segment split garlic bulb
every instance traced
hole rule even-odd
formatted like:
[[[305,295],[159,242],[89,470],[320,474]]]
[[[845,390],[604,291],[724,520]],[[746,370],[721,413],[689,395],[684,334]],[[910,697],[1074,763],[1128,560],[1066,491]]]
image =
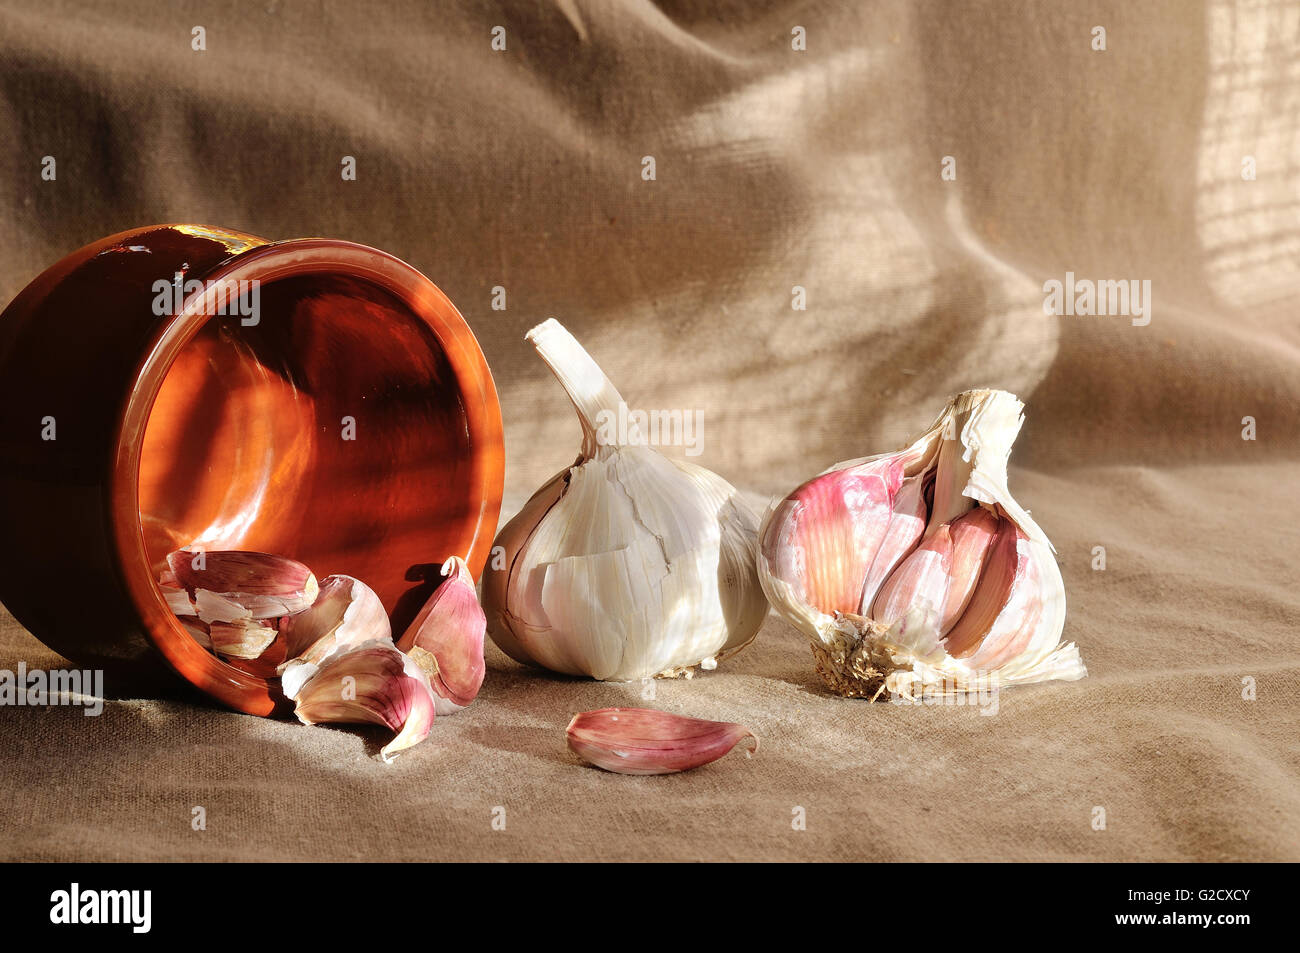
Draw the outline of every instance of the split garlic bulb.
[[[1023,421],[1023,403],[1006,391],[978,390],[955,396],[928,431],[905,450],[843,463],[810,480],[768,510],[760,534],[759,575],[765,592],[780,615],[810,637],[819,673],[831,688],[843,695],[876,697],[886,691],[914,699],[925,693],[945,695],[1055,679],[1076,680],[1087,674],[1074,644],[1060,645],[1065,616],[1064,586],[1047,537],[1007,489],[1006,463]]]
[[[697,664],[706,669],[750,643],[769,609],[755,572],[757,517],[732,486],[709,470],[666,457],[648,445],[636,413],[629,413],[617,390],[573,336],[552,318],[526,335],[567,392],[578,414],[584,437],[579,460],[545,484],[500,532],[495,545],[504,549],[504,568],[489,568],[483,580],[483,602],[492,639],[512,658],[564,673],[617,681],[689,673]]]

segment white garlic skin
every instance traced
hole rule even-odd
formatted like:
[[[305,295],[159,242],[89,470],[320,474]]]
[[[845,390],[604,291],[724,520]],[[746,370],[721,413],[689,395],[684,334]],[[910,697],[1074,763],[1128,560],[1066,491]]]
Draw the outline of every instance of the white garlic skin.
[[[528,335],[571,396],[584,430],[583,454],[574,465],[546,483],[499,533],[495,544],[505,550],[505,568],[485,571],[482,592],[490,636],[511,658],[563,673],[617,681],[683,673],[707,660],[722,660],[753,640],[769,607],[756,573],[758,517],[726,480],[703,468],[667,457],[649,446],[600,444],[593,423],[599,409],[614,409],[622,399],[592,360],[557,322],[547,321]]]

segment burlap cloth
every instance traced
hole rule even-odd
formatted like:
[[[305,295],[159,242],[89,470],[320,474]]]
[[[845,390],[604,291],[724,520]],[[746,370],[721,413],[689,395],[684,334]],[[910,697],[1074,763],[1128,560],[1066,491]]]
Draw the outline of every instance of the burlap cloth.
[[[1070,605],[1066,631],[1091,670],[1085,681],[1009,691],[992,718],[969,709],[872,705],[829,697],[801,637],[773,616],[749,651],[692,681],[658,684],[654,706],[752,725],[763,751],[674,777],[626,778],[581,767],[565,748],[562,728],[575,710],[641,702],[641,689],[526,672],[493,649],[480,699],[391,767],[373,757],[381,736],[257,719],[178,699],[110,701],[98,719],[71,708],[0,710],[0,856],[16,859],[1213,859],[1300,859],[1300,726],[1295,513],[1300,394],[1300,7],[1238,0],[1073,4],[587,0],[527,3],[260,4],[180,3],[163,10],[43,1],[0,8],[1,298],[70,250],[117,229],[161,221],[204,221],[271,237],[335,236],[386,248],[427,273],[465,312],[496,374],[508,434],[507,515],[576,452],[579,431],[562,393],[521,338],[542,317],[560,316],[638,406],[704,412],[704,463],[762,502],[836,461],[892,448],[930,421],[950,392],[982,384],[1015,390],[1029,405],[1011,484],[1057,545]],[[1152,318],[1044,316],[1043,282],[1078,277],[1152,281]],[[0,668],[62,664],[10,619],[0,627]],[[40,180],[42,156],[57,156],[57,182]],[[357,181],[340,180],[341,156],[357,157]],[[206,52],[190,49],[193,26],[206,28]],[[490,309],[494,286],[507,289],[507,311]],[[193,807],[206,808],[207,830],[192,830]],[[490,48],[496,25],[505,26],[506,51]]]

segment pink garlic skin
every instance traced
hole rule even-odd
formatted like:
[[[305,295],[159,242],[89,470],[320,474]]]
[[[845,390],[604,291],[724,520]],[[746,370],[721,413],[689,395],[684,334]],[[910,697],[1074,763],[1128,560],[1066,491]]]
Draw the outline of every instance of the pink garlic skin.
[[[901,453],[822,474],[795,489],[776,507],[760,544],[771,575],[789,585],[803,602],[826,614],[862,612],[870,607],[880,587],[921,537],[926,527],[927,511],[921,477],[904,477],[907,456]]]
[[[676,773],[705,765],[724,756],[746,737],[754,739],[753,751],[746,751],[747,758],[758,751],[758,738],[747,728],[738,724],[703,720],[656,710],[631,708],[609,708],[576,714],[566,730],[568,747],[584,761],[611,772],[633,775],[654,775]]]
[[[762,552],[769,561],[772,574],[793,586],[801,599],[825,613],[858,611],[863,583],[886,532],[894,496],[902,481],[902,468],[883,460],[817,476],[796,489],[778,507],[761,542]]]
[[[425,740],[435,719],[435,698],[423,671],[388,641],[377,640],[365,643],[326,661],[297,693],[295,713],[303,724],[338,723],[371,723],[385,726],[399,733],[380,753],[387,763],[401,751]]]
[[[451,714],[469,705],[477,695],[485,676],[484,644],[486,617],[476,595],[473,577],[463,559],[453,556],[441,567],[447,577],[432,595],[397,643],[399,649],[411,655],[426,672],[437,699],[437,714]],[[432,657],[432,663],[422,652]]]
[[[202,569],[194,566],[200,554],[180,549],[168,555],[167,562],[177,582],[197,602],[199,592],[206,592],[229,604],[216,615],[203,621],[236,621],[244,614],[256,619],[277,618],[304,610],[313,604],[318,592],[318,584],[310,569],[300,562],[278,555],[249,551],[211,551],[202,554]]]

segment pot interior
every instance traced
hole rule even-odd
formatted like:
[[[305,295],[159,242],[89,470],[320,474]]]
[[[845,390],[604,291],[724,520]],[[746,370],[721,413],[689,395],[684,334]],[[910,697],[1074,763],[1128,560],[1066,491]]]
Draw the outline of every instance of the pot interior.
[[[399,635],[439,579],[438,565],[451,554],[466,555],[479,519],[469,427],[457,380],[433,330],[401,298],[368,280],[344,274],[318,273],[283,277],[263,284],[238,307],[210,316],[167,369],[144,431],[139,468],[139,514],[147,556],[157,576],[169,552],[184,547],[257,550],[289,556],[307,564],[318,578],[341,572],[366,581],[384,600]]]

